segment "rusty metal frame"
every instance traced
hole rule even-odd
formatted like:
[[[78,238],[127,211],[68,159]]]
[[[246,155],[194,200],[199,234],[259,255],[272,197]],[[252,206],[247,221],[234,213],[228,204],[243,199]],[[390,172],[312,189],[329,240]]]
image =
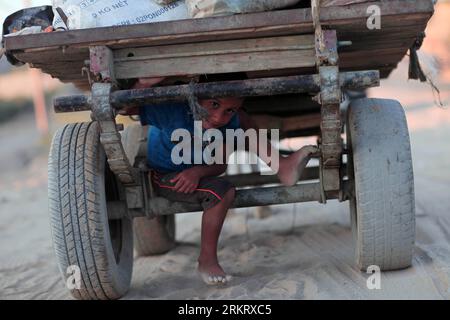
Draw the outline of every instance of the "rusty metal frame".
[[[369,87],[379,85],[379,71],[363,71],[339,74],[336,31],[332,30],[321,30],[320,20],[315,20],[316,32],[316,60],[318,75],[309,75],[223,82],[195,85],[195,94],[202,97],[211,97],[226,93],[227,96],[251,96],[283,94],[287,92],[307,92],[318,93],[318,101],[321,105],[320,166],[314,175],[320,182],[289,187],[256,188],[250,191],[239,190],[239,196],[235,204],[237,207],[266,205],[286,202],[317,201],[324,203],[329,199],[345,200],[344,186],[349,183],[341,180],[343,144],[341,137],[342,126],[340,107],[343,87]],[[92,87],[92,96],[75,96],[56,99],[54,109],[58,112],[80,111],[88,109],[92,110],[93,119],[99,122],[101,132],[100,140],[104,148],[111,169],[125,189],[129,217],[145,215],[149,217],[159,214],[162,207],[168,213],[166,203],[161,200],[156,201],[152,194],[146,170],[133,167],[126,155],[115,119],[117,111],[128,107],[163,102],[169,100],[185,100],[187,87],[183,85],[135,90],[116,90],[112,52],[108,47],[91,47],[90,73],[95,82]],[[175,214],[180,210],[193,211],[184,205],[172,207]],[[246,183],[247,177],[240,177],[242,183]],[[261,180],[256,185],[271,181]]]
[[[235,200],[230,208],[239,208],[265,206],[272,205],[305,202],[316,202],[320,201],[320,194],[321,186],[319,182],[307,182],[288,187],[281,186],[245,189],[237,190]],[[200,204],[196,204],[183,202],[173,202],[161,197],[151,198],[149,212],[152,216],[177,214],[191,212],[204,211]],[[124,203],[118,202],[113,202],[109,204],[108,210],[111,209],[111,217],[119,220],[122,216]],[[134,217],[146,216],[143,211],[132,211],[130,215]],[[328,199],[338,199],[338,195],[332,195]],[[343,184],[344,191],[348,188],[346,180]]]
[[[326,198],[331,194],[335,195],[340,193],[342,189],[341,167],[342,163],[343,142],[341,137],[342,127],[342,122],[340,112],[340,104],[342,100],[342,92],[339,77],[339,67],[338,44],[337,35],[335,30],[323,30],[320,21],[320,0],[312,0],[311,3],[313,20],[315,29],[316,59],[316,63],[320,78],[320,84],[321,88],[317,99],[321,105],[321,135],[319,142],[321,152],[320,167],[320,178],[322,189],[322,197],[321,202],[326,203]]]
[[[126,200],[128,209],[145,209],[146,201],[146,194],[142,175],[139,170],[133,167],[128,159],[121,141],[120,128],[116,122],[116,111],[112,106],[110,100],[111,94],[116,87],[112,63],[112,54],[110,49],[106,47],[91,47],[91,53],[90,70],[97,81],[103,81],[93,83],[91,102],[92,118],[99,123],[100,131],[100,141],[104,149],[110,169],[115,175],[125,190]]]

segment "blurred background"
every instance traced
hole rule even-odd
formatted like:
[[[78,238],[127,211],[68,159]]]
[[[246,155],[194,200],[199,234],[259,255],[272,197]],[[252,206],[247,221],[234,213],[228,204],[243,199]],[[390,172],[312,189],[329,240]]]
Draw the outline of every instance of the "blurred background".
[[[89,113],[79,113],[55,115],[51,106],[53,97],[78,92],[72,85],[64,84],[37,70],[31,71],[27,66],[11,67],[3,56],[0,64],[0,298],[67,298],[65,291],[61,286],[52,251],[47,216],[47,155],[51,138],[56,129],[69,122],[89,120]],[[416,263],[420,263],[420,253],[436,245],[449,254],[450,232],[450,196],[450,112],[447,108],[450,101],[450,1],[437,1],[435,14],[426,31],[427,36],[419,54],[425,72],[431,77],[440,91],[440,97],[433,92],[429,84],[407,80],[409,57],[405,58],[387,80],[383,80],[380,88],[370,89],[369,97],[387,98],[399,100],[405,108],[411,136],[416,185],[418,228],[417,244],[419,254]],[[344,234],[342,241],[350,241],[348,228],[347,205],[335,204],[326,207],[315,204],[304,204],[302,216],[292,222],[291,215],[300,209],[291,206],[280,211],[288,218],[276,221],[278,229],[303,228],[307,225],[337,224]],[[418,298],[449,298],[450,261],[441,257],[439,268],[416,272],[429,272],[434,284],[424,289],[423,296],[418,293]],[[24,7],[52,4],[45,0],[21,1],[0,0],[0,23],[10,14]],[[188,241],[190,236],[191,230],[181,230],[178,238]],[[245,226],[259,230],[269,226],[273,222],[263,222],[264,226],[256,227],[257,221]],[[292,148],[303,145],[305,140],[290,141],[285,144]],[[224,235],[239,236],[241,228],[230,229]],[[336,297],[348,297],[337,289]],[[135,280],[140,277],[138,264]],[[418,277],[414,272],[404,277]],[[433,256],[434,251],[430,249],[426,255]],[[437,106],[440,99],[445,107]],[[332,229],[331,233],[335,236],[339,233]],[[327,252],[326,244],[325,248],[315,248]],[[437,275],[437,269],[445,273]],[[241,232],[248,234],[248,228]]]

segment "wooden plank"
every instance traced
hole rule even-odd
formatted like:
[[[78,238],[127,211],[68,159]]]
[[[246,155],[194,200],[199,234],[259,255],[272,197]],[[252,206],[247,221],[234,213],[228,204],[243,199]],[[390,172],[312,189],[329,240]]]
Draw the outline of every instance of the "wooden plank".
[[[50,50],[43,51],[38,54],[34,52],[18,52],[14,54],[17,59],[29,63],[46,63],[65,62],[82,61],[89,60],[89,48],[84,48],[80,49],[71,47],[64,50],[59,48]]]
[[[412,43],[413,43],[418,30],[423,30],[425,26],[419,26],[418,29],[408,29],[400,31],[396,30],[392,32],[387,31],[382,35],[379,33],[373,34],[360,38],[353,37],[353,43],[351,46],[340,48],[338,52],[351,52],[366,49],[372,49],[402,47],[409,48]],[[89,59],[89,53],[87,49],[77,50],[79,49],[70,48],[64,51],[60,50],[50,50],[42,52],[38,54],[29,52],[19,53],[15,55],[18,60],[31,63],[40,68],[48,64],[50,69],[51,68],[67,65],[69,65],[75,62],[82,64]],[[121,49],[115,54],[118,56],[133,54],[132,49]],[[170,46],[175,50],[180,46]]]
[[[223,41],[177,45],[162,46],[139,48],[131,48],[115,50],[114,55],[115,62],[119,62],[145,60],[149,58],[154,59],[165,59],[200,56],[226,54],[245,53],[249,53],[269,51],[281,51],[310,50],[314,49],[314,37],[311,35],[300,35],[302,36],[277,37],[254,39]]]
[[[211,73],[221,73],[281,69],[290,67],[295,68],[310,67],[315,65],[314,37],[311,35],[241,40],[219,41],[208,43],[188,44],[173,46],[167,46],[118,50],[114,54],[116,77],[120,79],[143,77],[151,77]]]
[[[71,61],[69,62],[49,64],[48,62],[44,63],[38,63],[40,62],[30,64],[30,67],[46,69],[47,70],[63,70],[61,71],[79,70],[81,73],[81,69],[86,66],[83,61]]]
[[[364,30],[352,30],[343,32],[339,30],[337,30],[339,41],[345,41],[349,40],[352,41],[368,41],[376,39],[383,39],[383,38],[395,35],[407,37],[413,37],[417,36],[420,32],[424,31],[426,27],[425,23],[421,22],[413,26],[409,26],[390,28],[382,30],[374,30],[370,31]]]
[[[392,39],[380,40],[369,42],[361,42],[353,43],[352,46],[342,48],[338,50],[339,54],[346,52],[355,52],[369,50],[377,50],[381,48],[386,49],[391,49],[395,48],[402,49],[400,48],[407,49],[414,43],[414,39],[408,38],[410,39]]]
[[[14,52],[19,60],[33,63],[48,73],[65,81],[87,82],[86,77],[81,75],[81,69],[84,61],[89,59],[88,44],[92,44],[89,39],[99,39],[100,43],[110,43],[113,48],[121,48],[133,45],[146,47],[163,44],[185,43],[199,41],[250,38],[256,38],[268,35],[283,35],[300,34],[313,31],[310,13],[310,9],[296,9],[271,12],[194,20],[169,22],[123,27],[101,28],[93,30],[80,30],[40,35],[13,37],[18,39],[6,38],[8,50],[15,44],[30,48],[23,52]],[[365,26],[366,20],[365,5],[322,9],[321,18],[323,24],[329,28],[336,28],[339,40],[353,40],[353,46],[341,48],[340,53],[343,57],[342,71],[381,68],[382,77],[390,73],[404,55],[418,32],[423,31],[433,11],[430,1],[388,1],[379,3],[383,13],[381,30],[367,30]],[[263,69],[250,73],[254,75],[274,74],[287,75],[304,74],[313,72],[312,68],[295,64],[287,66],[280,65],[275,62],[272,70]],[[277,60],[280,56],[275,56],[272,50],[264,57],[254,58],[253,65],[245,64],[245,54],[238,52],[236,70],[253,68],[257,64],[262,65],[266,59]],[[220,64],[226,63],[226,56],[205,62],[212,64],[214,68],[202,68],[200,61],[195,62],[202,74],[222,70]],[[190,63],[184,60],[182,50],[175,50],[182,45],[172,46],[174,59],[178,53],[178,64]],[[57,37],[65,37],[69,46],[59,44],[50,50],[46,45],[56,43]],[[150,69],[141,74],[158,74],[159,70]],[[378,50],[398,48],[398,51],[386,53]],[[357,55],[344,55],[355,51]],[[289,55],[288,60],[295,58]],[[216,70],[215,65],[220,66]],[[126,35],[121,33],[127,31]],[[131,38],[128,31],[132,33]]]
[[[354,30],[343,33],[338,30],[338,40],[350,40],[355,43],[362,42],[370,44],[376,40],[383,41],[383,39],[399,38],[404,39],[413,39],[417,34],[419,32],[425,29],[426,24],[414,25],[406,25],[402,27],[389,28],[387,27],[382,30],[373,30],[368,33],[361,30]],[[17,59],[21,61],[34,63],[37,62],[46,62],[50,63],[83,60],[89,60],[89,52],[88,48],[82,48],[68,47],[63,50],[59,48],[43,51],[38,54],[32,51],[18,52],[14,54]],[[176,46],[171,47],[176,49]],[[127,49],[121,49],[125,51]]]
[[[355,52],[344,52],[340,54],[340,66],[344,68],[347,66],[351,66],[354,65],[360,61],[362,62],[366,61],[369,65],[382,62],[387,57],[394,55],[405,55],[407,48],[385,48],[387,49],[367,50],[362,50]]]
[[[266,36],[272,33],[277,35],[299,33],[302,26],[306,32],[312,32],[312,22],[310,8],[302,9],[285,10],[221,17],[164,22],[140,25],[124,26],[79,30],[12,37],[5,38],[5,46],[8,51],[21,50],[32,48],[47,48],[64,46],[75,46],[131,44],[141,41],[148,45],[155,41],[160,43],[174,44],[214,40],[220,37],[231,39]],[[429,17],[433,14],[433,3],[428,0],[419,0],[415,1],[407,0],[394,0],[390,1],[377,1],[373,3],[380,6],[384,22],[391,17],[402,16],[402,20],[409,15],[416,15],[422,13]],[[357,4],[347,7],[336,7],[322,8],[321,13],[322,24],[334,28],[334,24],[347,24],[346,20],[366,18],[367,14],[367,4]]]
[[[397,62],[400,61],[407,51],[407,48],[395,48],[390,48],[374,50],[363,50],[355,52],[343,52],[340,56],[341,61],[340,64],[342,71],[349,71],[365,69],[379,69],[388,66],[396,66]],[[65,64],[47,66],[43,71],[63,80],[83,80],[87,81],[87,77],[81,74],[81,66],[76,64],[69,66]],[[308,68],[282,68],[272,71],[265,69],[258,72],[250,72],[249,75],[251,78],[255,78],[275,76],[283,76],[303,74],[314,73],[315,70],[313,66]],[[208,61],[203,60],[202,62],[205,66],[205,72],[217,71],[210,68]],[[181,72],[176,67],[173,73],[193,72],[187,68]],[[278,53],[272,58],[275,60],[279,58]],[[141,68],[141,63],[137,65]],[[224,66],[225,72],[228,70]],[[311,55],[310,60],[314,59]],[[225,59],[229,59],[228,55]],[[183,58],[183,63],[186,61]]]
[[[187,75],[220,73],[278,69],[289,67],[310,67],[314,59],[315,55],[313,51],[302,51],[298,52],[282,51],[270,51],[258,53],[221,55],[201,57],[168,59],[170,60],[155,64],[155,61],[135,61],[116,63],[116,78],[123,79],[141,77],[148,77],[171,76]]]

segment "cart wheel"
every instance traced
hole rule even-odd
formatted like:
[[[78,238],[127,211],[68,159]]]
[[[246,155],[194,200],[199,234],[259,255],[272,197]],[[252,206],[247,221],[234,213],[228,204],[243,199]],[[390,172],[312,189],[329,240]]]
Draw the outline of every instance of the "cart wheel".
[[[120,200],[121,189],[106,161],[106,157],[99,139],[99,128],[96,122],[67,125],[54,136],[49,157],[49,206],[53,241],[60,269],[71,293],[76,299],[118,299],[126,293],[130,286],[133,262],[133,248],[132,221],[127,218],[113,220],[108,218],[107,202]]]
[[[135,218],[133,222],[134,236],[134,244],[136,252],[138,256],[148,256],[166,253],[175,247],[175,216],[158,216],[152,219],[145,217]],[[137,157],[146,157],[146,138],[149,128],[134,124],[127,127],[122,134],[122,142],[129,161],[134,165]],[[145,146],[140,146],[140,143],[144,143]]]
[[[175,216],[171,215],[172,216],[160,216],[150,219],[143,217],[135,218],[133,222],[134,230],[135,249],[138,256],[148,256],[162,254],[167,252],[174,248],[176,244],[175,241]]]
[[[349,149],[348,164],[350,180],[354,180],[354,196],[350,201],[351,222],[355,243],[357,266],[364,271],[371,265],[379,266],[381,270],[392,270],[404,268],[411,266],[415,234],[415,211],[414,182],[409,135],[405,115],[402,107],[397,101],[378,99],[360,99],[352,102],[349,108],[347,116],[347,144]]]

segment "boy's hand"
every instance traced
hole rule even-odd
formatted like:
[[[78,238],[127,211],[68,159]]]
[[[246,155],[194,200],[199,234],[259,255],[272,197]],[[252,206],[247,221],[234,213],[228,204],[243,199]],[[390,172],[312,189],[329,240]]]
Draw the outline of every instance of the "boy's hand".
[[[169,182],[173,183],[177,183],[175,185],[175,191],[182,193],[187,193],[185,194],[193,193],[196,189],[198,187],[201,176],[196,167],[195,167],[184,170],[180,173],[174,178]]]

